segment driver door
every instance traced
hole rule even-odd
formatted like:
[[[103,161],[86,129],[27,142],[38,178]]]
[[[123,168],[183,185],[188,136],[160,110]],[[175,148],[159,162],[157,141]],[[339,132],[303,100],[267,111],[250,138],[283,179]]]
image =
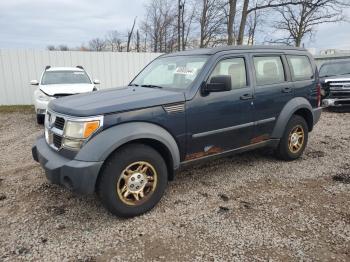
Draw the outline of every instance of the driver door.
[[[217,154],[237,148],[248,145],[252,137],[254,128],[253,115],[253,90],[248,72],[247,67],[247,57],[243,56],[239,57],[229,57],[219,60],[215,66],[204,84],[209,83],[213,76],[227,75],[231,77],[231,90],[220,92],[212,92],[208,94],[203,94],[202,92],[198,92],[194,99],[187,102],[187,124],[189,135],[188,147],[186,160],[191,160],[213,154]]]

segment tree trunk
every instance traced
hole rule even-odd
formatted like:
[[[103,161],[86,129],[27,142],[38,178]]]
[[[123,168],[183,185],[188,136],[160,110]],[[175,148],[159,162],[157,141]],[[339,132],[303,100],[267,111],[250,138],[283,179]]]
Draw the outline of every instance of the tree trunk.
[[[229,4],[228,24],[227,28],[228,38],[228,45],[233,45],[234,43],[234,31],[233,33],[234,22],[236,11],[237,0],[229,0],[228,4]]]
[[[244,33],[247,19],[248,14],[248,10],[249,0],[244,0],[244,2],[243,7],[241,20],[239,29],[239,33],[237,41],[238,46],[243,44]]]
[[[137,52],[140,52],[140,37],[139,30],[137,30],[136,35],[136,48]]]
[[[181,49],[181,0],[178,0],[178,19],[177,24],[178,36],[177,40],[178,44],[177,50],[180,51]]]
[[[127,49],[127,52],[131,51],[130,50],[130,46],[131,40],[133,33],[136,22],[136,18],[138,17],[135,17],[131,31],[128,33]]]
[[[203,7],[200,22],[200,48],[204,48],[205,47],[204,43],[205,39],[205,31],[207,20],[207,15],[208,3],[207,1],[209,0],[203,0]]]
[[[182,28],[181,26],[182,31],[181,33],[182,41],[181,46],[182,44],[182,50],[184,51],[186,49],[185,36],[185,26],[184,17],[185,13],[184,15],[185,9],[185,0],[182,6],[181,13],[181,22]]]

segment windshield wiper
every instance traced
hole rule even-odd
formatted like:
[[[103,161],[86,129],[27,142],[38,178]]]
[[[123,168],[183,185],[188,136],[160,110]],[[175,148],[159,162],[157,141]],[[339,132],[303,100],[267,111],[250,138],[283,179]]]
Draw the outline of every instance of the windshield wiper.
[[[140,86],[138,84],[132,83],[127,86]]]
[[[145,85],[141,85],[141,87],[154,88],[164,88],[161,86],[149,84]]]

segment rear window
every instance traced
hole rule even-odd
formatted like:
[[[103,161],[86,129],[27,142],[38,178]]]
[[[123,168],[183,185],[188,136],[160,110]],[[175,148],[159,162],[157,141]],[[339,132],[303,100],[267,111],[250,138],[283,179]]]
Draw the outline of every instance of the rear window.
[[[281,83],[285,81],[285,75],[281,58],[280,56],[264,56],[262,57],[254,57],[254,64],[255,68],[257,85],[267,85]]]
[[[293,80],[308,80],[313,78],[313,72],[311,64],[309,58],[306,56],[294,56],[288,55],[287,57],[291,70]]]

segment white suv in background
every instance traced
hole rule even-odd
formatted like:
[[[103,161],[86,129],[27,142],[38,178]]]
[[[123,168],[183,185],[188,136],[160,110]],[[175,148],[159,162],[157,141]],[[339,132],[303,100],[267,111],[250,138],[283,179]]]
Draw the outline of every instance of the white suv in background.
[[[92,81],[91,79],[82,66],[72,67],[53,67],[47,66],[41,76],[40,82],[36,80],[32,80],[29,84],[39,86],[34,92],[34,101],[35,111],[37,116],[37,120],[38,124],[43,124],[48,103],[53,99],[75,94],[85,93],[87,92],[96,91],[97,89],[95,85],[101,83],[97,79]]]

